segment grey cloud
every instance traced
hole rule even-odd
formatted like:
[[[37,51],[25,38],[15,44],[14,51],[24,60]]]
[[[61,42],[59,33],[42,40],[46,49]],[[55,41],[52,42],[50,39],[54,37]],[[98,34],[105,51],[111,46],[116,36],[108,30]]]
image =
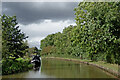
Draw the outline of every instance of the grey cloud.
[[[40,44],[40,40],[47,36],[48,34],[55,33],[59,31],[61,32],[64,27],[66,27],[71,24],[75,24],[75,22],[74,18],[75,18],[73,9],[76,7],[77,7],[78,3],[76,2],[3,2],[2,5],[2,14],[6,14],[11,16],[16,15],[17,17],[18,22],[21,30],[23,31],[21,32],[25,32],[28,37],[29,35],[28,42],[30,46],[30,47],[37,46],[39,49]],[[49,21],[50,19],[51,21],[51,22]]]
[[[57,20],[65,20],[69,19],[73,20],[75,16],[74,15],[74,11],[73,11],[76,6],[77,8],[78,2],[3,2],[2,5],[2,12],[3,14],[7,14],[13,16],[11,15],[16,15],[19,23],[23,24],[27,24],[36,23],[45,19],[51,19],[56,21]]]

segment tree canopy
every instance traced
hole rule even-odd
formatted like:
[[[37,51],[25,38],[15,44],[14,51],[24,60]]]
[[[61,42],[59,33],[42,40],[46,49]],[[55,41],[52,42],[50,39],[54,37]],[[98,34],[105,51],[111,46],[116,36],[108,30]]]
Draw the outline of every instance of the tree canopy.
[[[110,63],[119,63],[120,51],[120,2],[80,2],[76,8],[74,9],[76,18],[75,16],[76,24],[78,26],[73,26],[71,25],[64,29],[62,33],[58,32],[59,33],[49,35],[44,39],[41,42],[41,49],[45,51],[43,48],[50,46],[54,46],[55,51],[51,53],[56,54],[67,54],[77,56],[83,59],[90,59],[94,61],[102,60]]]
[[[23,57],[25,55],[26,51],[26,50],[28,47],[28,46],[25,42],[26,38],[28,38],[28,36],[25,36],[25,33],[21,32],[21,30],[18,25],[16,18],[16,16],[12,16],[12,17],[4,15],[2,17],[1,15],[2,27],[2,58],[5,59],[12,58],[10,59],[15,59],[21,57]]]

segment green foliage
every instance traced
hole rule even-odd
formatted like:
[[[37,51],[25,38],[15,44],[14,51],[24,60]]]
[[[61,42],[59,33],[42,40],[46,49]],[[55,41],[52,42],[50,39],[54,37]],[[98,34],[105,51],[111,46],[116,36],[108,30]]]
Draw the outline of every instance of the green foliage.
[[[120,2],[82,2],[74,9],[76,17],[75,18],[77,26],[73,26],[71,25],[65,28],[62,33],[58,33],[49,35],[44,39],[41,42],[41,48],[43,53],[44,48],[48,47],[49,46],[54,46],[56,50],[54,53],[57,54],[62,54],[60,55],[67,54],[72,55],[78,57],[79,57],[82,59],[90,59],[94,61],[100,61],[98,60],[105,61],[111,63],[120,63],[119,56],[120,58]]]
[[[41,53],[41,55],[47,55],[55,52],[55,47],[53,46],[46,46],[48,47],[44,47]]]
[[[118,60],[114,60],[119,58],[118,57],[117,55],[120,53],[120,42],[115,42],[119,40],[120,36],[120,23],[119,25],[120,19],[120,3],[118,2],[109,2],[111,3],[98,2],[90,3],[86,2],[84,3],[80,3],[78,6],[78,8],[75,8],[76,14],[75,12],[76,18],[75,17],[76,22],[77,26],[78,26],[81,33],[79,34],[80,36],[81,37],[77,38],[81,40],[80,46],[81,44],[83,48],[81,49],[85,49],[86,53],[88,53],[92,60],[97,60],[100,54],[104,55],[103,59],[101,60],[106,60],[107,62],[114,63],[118,63]]]
[[[36,47],[31,47],[33,48],[28,48],[28,54],[27,52],[26,56],[29,57],[33,55],[38,55],[36,54],[40,55],[41,50],[40,50]]]
[[[26,52],[25,49],[29,48],[28,47],[28,45],[23,41],[27,38],[29,37],[24,35],[26,34],[22,32],[21,31],[17,25],[18,24],[16,20],[16,16],[11,17],[9,16],[4,15],[1,17],[2,25],[2,57],[3,59],[7,59],[11,57],[14,57],[14,59],[21,57],[23,57],[24,56]]]
[[[40,48],[42,49],[41,54],[48,54],[52,52],[52,53],[59,54],[71,54],[71,47],[68,47],[71,45],[71,41],[70,37],[73,37],[71,35],[71,31],[74,26],[70,25],[70,26],[64,29],[63,32],[64,33],[57,32],[59,33],[49,35],[44,39],[41,41],[41,47]],[[51,49],[53,50],[50,50]]]
[[[26,71],[32,68],[32,64],[30,64],[29,60],[21,59],[23,58],[18,58],[18,59],[14,61],[10,59],[8,60],[3,60],[2,64],[3,62],[2,67],[2,73],[3,75],[16,73],[24,71]],[[8,68],[8,66],[9,66],[9,67]]]
[[[2,30],[0,30],[0,61],[2,58]]]
[[[17,25],[18,24],[16,20],[16,16],[12,16],[12,17],[4,15],[1,16],[2,26],[2,72],[3,76],[5,74],[10,74],[19,72],[24,71],[25,71],[31,68],[32,66],[29,62],[29,60],[23,59],[28,51],[27,48],[28,50],[28,44],[26,40],[25,39],[29,37],[24,35],[26,34],[22,32],[21,31]]]

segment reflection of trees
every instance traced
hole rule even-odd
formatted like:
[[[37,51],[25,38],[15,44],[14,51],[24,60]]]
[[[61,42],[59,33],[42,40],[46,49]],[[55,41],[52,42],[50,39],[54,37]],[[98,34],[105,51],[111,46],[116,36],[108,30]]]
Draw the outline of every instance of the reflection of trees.
[[[43,59],[42,64],[42,68],[41,73],[43,73],[49,76],[54,76],[58,78],[97,78],[104,77],[102,78],[110,77],[112,76],[109,76],[103,71],[93,66],[81,63],[72,62],[70,61],[66,61],[51,59]]]

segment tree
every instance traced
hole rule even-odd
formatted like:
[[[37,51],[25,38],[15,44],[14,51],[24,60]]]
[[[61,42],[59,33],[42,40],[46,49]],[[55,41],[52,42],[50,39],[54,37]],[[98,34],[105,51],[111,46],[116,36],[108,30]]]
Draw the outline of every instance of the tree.
[[[76,14],[75,12],[76,18],[75,17],[76,23],[78,28],[79,26],[80,33],[80,37],[78,38],[82,40],[81,41],[80,43],[84,50],[88,53],[92,60],[95,60],[100,58],[100,57],[108,62],[113,63],[118,62],[118,56],[120,52],[119,50],[120,50],[120,17],[120,2],[100,2],[90,2],[92,3],[86,2],[82,2],[81,4],[80,2],[77,8],[75,8]]]
[[[16,16],[12,16],[12,17],[4,15],[2,17],[1,15],[2,27],[2,58],[5,59],[11,58],[15,59],[21,57],[23,57],[25,54],[25,52],[24,52],[27,47],[28,49],[28,45],[25,44],[25,39],[29,37],[24,35],[26,34],[20,31],[22,30],[20,30],[18,25],[16,24],[18,24],[16,18]]]
[[[0,28],[0,61],[2,58],[2,32],[1,27]],[[2,24],[0,22],[0,27],[1,25],[2,27]],[[0,21],[1,22],[1,18]],[[1,16],[1,15],[0,14],[0,16]]]
[[[76,17],[75,18],[77,26],[71,26],[71,25],[65,28],[62,33],[58,33],[50,35],[49,35],[44,39],[41,42],[41,49],[46,48],[49,46],[54,46],[56,50],[56,53],[61,54],[67,54],[71,55],[71,54],[84,59],[90,59],[94,61],[103,60],[101,61],[106,61],[110,63],[119,63],[120,61],[119,59],[120,55],[120,26],[120,2],[80,2],[77,8],[74,9]]]

